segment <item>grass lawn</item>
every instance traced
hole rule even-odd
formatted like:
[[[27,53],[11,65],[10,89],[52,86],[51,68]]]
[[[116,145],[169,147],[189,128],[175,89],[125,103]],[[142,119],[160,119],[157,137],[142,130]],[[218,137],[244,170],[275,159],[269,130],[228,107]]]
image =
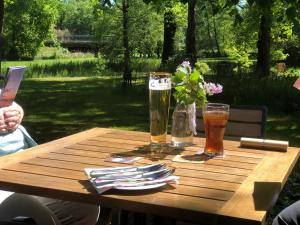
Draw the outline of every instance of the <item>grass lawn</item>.
[[[133,87],[124,93],[121,88],[121,78],[102,77],[100,78],[56,78],[28,79],[24,80],[17,96],[16,101],[23,106],[25,113],[24,124],[38,143],[42,143],[97,126],[102,127],[112,127],[135,130],[148,130],[148,96],[145,82],[136,82]]]

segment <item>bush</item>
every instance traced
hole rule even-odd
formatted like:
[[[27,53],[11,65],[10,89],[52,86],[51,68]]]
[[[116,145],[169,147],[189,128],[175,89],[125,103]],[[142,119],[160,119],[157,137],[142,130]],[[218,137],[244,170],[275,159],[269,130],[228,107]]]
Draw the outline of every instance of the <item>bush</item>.
[[[122,61],[120,58],[116,58],[113,62],[100,57],[101,58],[84,58],[64,59],[56,60],[58,59],[50,60],[21,61],[16,61],[4,62],[1,73],[5,74],[8,67],[22,65],[27,67],[26,71],[25,76],[29,78],[36,77],[62,77],[97,76],[102,75],[105,70],[109,70],[111,75],[115,72],[122,74],[123,68]],[[145,73],[146,72],[157,71],[160,65],[160,59],[148,59],[138,58],[132,60],[132,71]]]
[[[253,105],[265,105],[271,110],[277,112],[289,112],[300,111],[300,92],[292,86],[297,77],[293,76],[287,76],[271,77],[264,79],[253,78],[249,76],[244,76],[240,77],[236,76],[232,77],[223,77],[209,76],[205,79],[211,81],[220,83],[224,86],[222,94],[217,95],[209,97],[209,101],[216,102],[222,102],[230,104],[237,104],[242,105],[246,104]]]
[[[6,72],[7,67],[11,66],[24,65],[27,67],[25,74],[26,78],[39,77],[64,77],[87,76],[95,76],[101,74],[100,68],[102,70],[103,59],[98,59],[92,58],[94,59],[87,59],[81,60],[83,59],[65,60],[47,60],[33,61],[7,62],[3,63],[2,74]]]
[[[139,72],[148,72],[155,71],[159,70],[160,64],[160,59],[139,58],[138,58],[133,58],[131,61],[131,67],[132,71]],[[114,58],[107,61],[106,66],[106,68],[115,72],[123,72],[123,59],[121,58]]]
[[[33,59],[42,43],[48,37],[52,30],[52,27],[55,22],[58,15],[58,8],[57,6],[58,2],[54,0],[25,0],[27,1],[19,0],[12,1],[5,1],[5,16],[4,20],[5,22],[3,34],[4,42],[5,44],[2,43],[4,52],[4,58],[10,60],[17,60],[21,59],[25,60],[29,60]]]

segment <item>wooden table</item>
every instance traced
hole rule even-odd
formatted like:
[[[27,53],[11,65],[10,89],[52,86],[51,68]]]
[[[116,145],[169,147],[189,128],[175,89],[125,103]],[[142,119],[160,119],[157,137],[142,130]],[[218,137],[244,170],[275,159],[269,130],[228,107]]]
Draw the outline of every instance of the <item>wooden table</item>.
[[[195,145],[187,148],[182,152],[178,150],[156,153],[151,153],[143,151],[149,143],[149,133],[96,128],[47,143],[22,152],[6,156],[0,158],[0,189],[74,201],[90,203],[114,208],[159,215],[202,224],[264,224],[266,217],[266,213],[275,202],[299,156],[299,149],[290,147],[286,153],[240,148],[239,142],[231,141],[225,141],[226,157],[211,159],[202,164],[174,162],[172,160],[176,154],[192,155],[204,145],[204,138],[194,138]],[[164,187],[157,190],[137,192],[112,191],[100,195],[91,187],[82,169],[89,167],[97,167],[118,166],[119,164],[103,161],[110,153],[124,153],[143,155],[144,159],[135,164],[139,165],[163,161],[169,166],[176,168],[175,175],[180,176],[180,184]]]

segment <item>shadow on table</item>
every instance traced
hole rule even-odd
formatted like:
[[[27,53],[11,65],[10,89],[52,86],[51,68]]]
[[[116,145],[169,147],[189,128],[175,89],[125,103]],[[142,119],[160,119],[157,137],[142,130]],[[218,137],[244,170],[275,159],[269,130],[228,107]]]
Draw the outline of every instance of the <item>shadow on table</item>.
[[[281,190],[281,183],[279,182],[255,182],[254,184],[253,201],[254,199],[255,208],[256,210],[260,210],[265,211],[270,209],[275,205],[276,201],[277,200]]]
[[[131,151],[116,153],[113,154],[113,156],[121,157],[132,156],[139,156],[152,161],[158,161],[164,159],[168,156],[174,156],[180,154],[184,149],[172,147],[173,146],[154,147],[149,145],[139,146],[138,148]]]
[[[131,196],[151,194],[162,191],[169,191],[175,189],[176,189],[175,184],[167,184],[165,185],[160,187],[148,189],[140,190],[122,190],[112,189],[102,193],[101,195],[110,194],[117,194]],[[98,194],[96,190],[88,180],[81,180],[80,183],[86,190],[93,194]]]

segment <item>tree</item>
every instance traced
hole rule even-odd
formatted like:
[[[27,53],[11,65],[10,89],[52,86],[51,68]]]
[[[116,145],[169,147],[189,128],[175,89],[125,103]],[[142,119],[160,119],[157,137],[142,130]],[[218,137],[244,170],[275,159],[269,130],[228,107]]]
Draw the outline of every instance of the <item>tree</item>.
[[[270,55],[271,47],[271,37],[273,22],[276,18],[277,20],[279,15],[281,17],[286,17],[293,22],[294,26],[293,27],[295,32],[300,30],[299,18],[298,16],[300,11],[299,7],[300,0],[248,0],[248,3],[251,8],[256,8],[258,13],[259,23],[257,43],[257,55],[256,74],[260,77],[267,77],[270,75],[271,53]],[[283,13],[275,13],[274,8],[279,4],[284,4]],[[241,1],[235,0],[229,0],[226,2],[230,4],[227,5],[239,5]]]
[[[13,60],[22,59],[33,59],[44,40],[48,37],[51,32],[55,22],[58,14],[57,7],[57,0],[11,0],[9,1],[5,1],[4,34],[4,52],[5,58]]]
[[[171,1],[167,1],[164,16],[164,37],[163,42],[162,61],[161,59],[162,64],[165,64],[174,54],[174,50],[175,36],[177,27],[176,22],[176,18],[173,11],[172,10],[172,6]]]
[[[124,55],[124,62],[123,81],[123,85],[125,86],[128,84],[132,85],[131,84],[132,80],[131,65],[130,51],[129,47],[128,28],[129,19],[128,17],[128,13],[130,2],[130,0],[122,0],[122,5],[123,23],[123,37]]]
[[[270,74],[270,66],[271,60],[270,56],[271,36],[272,16],[272,12],[271,9],[275,1],[271,0],[266,0],[264,1],[258,1],[256,2],[257,6],[260,10],[260,19],[258,37],[257,44],[257,48],[258,52],[257,53],[256,74],[260,77],[268,77]]]
[[[151,5],[148,5],[139,0],[131,0],[130,6],[128,11],[129,23],[128,29],[129,47],[131,56],[152,57],[157,54],[157,50],[163,37],[162,17],[158,15]],[[113,60],[121,55],[119,50],[123,48],[122,33],[122,11],[115,7],[113,8],[104,8],[96,10],[97,15],[94,20],[94,27],[96,38],[101,46],[101,51],[108,59]]]
[[[96,3],[98,3],[94,0],[70,0],[68,1],[64,1],[60,3],[60,8],[59,28],[64,29],[68,29],[71,33],[76,34],[92,34],[93,15]]]
[[[196,0],[188,0],[188,23],[186,35],[186,55],[189,59],[191,62],[191,66],[192,64],[193,68],[197,60],[196,43],[196,29],[195,12]]]
[[[130,17],[129,26],[129,45],[133,55],[143,57],[153,57],[158,54],[160,56],[162,48],[161,44],[163,39],[163,28],[162,19],[163,21],[162,15],[158,14],[155,7],[151,4],[146,4],[140,0],[132,0],[131,5],[129,11],[129,19]]]
[[[164,33],[163,44],[162,57],[162,61],[161,59],[162,64],[166,64],[171,57],[174,56],[175,52],[174,46],[175,42],[175,36],[177,28],[176,17],[176,16],[173,10],[173,5],[178,1],[174,0],[143,0],[146,4],[152,3],[157,6],[158,9],[163,9],[164,13],[164,20],[163,18],[164,26]]]
[[[270,55],[271,35],[272,13],[272,7],[274,4],[274,0],[250,0],[247,2],[251,8],[256,8],[258,15],[259,20],[258,35],[256,46],[257,46],[257,60],[255,73],[260,77],[266,77],[270,75],[270,61],[271,63]],[[228,0],[227,2],[229,6],[236,5],[240,6],[241,2],[237,0]],[[239,11],[235,9],[236,15],[239,15]]]
[[[118,8],[122,13],[122,30],[123,48],[124,48],[123,52],[123,56],[124,62],[123,61],[124,66],[123,71],[123,87],[125,87],[132,82],[131,63],[128,33],[128,24],[129,20],[128,16],[128,12],[130,5],[130,1],[132,0],[123,0],[121,1],[121,5],[119,5],[119,1],[115,0],[114,1],[108,0],[99,0],[101,6],[111,8]]]

